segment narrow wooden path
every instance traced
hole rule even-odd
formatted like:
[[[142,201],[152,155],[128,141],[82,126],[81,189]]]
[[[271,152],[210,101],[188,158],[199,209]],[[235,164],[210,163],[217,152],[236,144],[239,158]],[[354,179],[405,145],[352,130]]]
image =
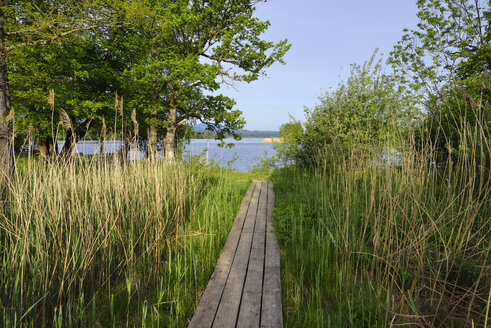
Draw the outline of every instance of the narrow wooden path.
[[[272,181],[253,181],[246,193],[217,264],[190,324],[190,328],[233,327],[283,327],[280,288],[280,263],[279,250],[273,228],[271,224],[274,198]]]

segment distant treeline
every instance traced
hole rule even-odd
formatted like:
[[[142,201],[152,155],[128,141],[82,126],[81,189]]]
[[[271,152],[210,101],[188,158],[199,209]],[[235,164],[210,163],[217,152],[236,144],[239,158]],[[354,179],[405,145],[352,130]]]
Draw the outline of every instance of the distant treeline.
[[[277,137],[279,132],[277,131],[271,131],[251,130],[247,130],[242,129],[234,132],[243,138],[270,138]],[[195,139],[214,139],[218,136],[214,133],[209,131],[202,131],[194,130],[189,133],[189,137]],[[230,134],[226,134],[227,137],[234,137]]]

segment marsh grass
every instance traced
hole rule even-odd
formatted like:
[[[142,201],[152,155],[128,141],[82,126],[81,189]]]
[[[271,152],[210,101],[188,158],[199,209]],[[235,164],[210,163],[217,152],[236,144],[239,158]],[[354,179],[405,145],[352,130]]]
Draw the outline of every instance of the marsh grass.
[[[427,152],[416,151],[413,145],[401,150],[399,155],[403,165],[398,167],[389,161],[364,161],[353,155],[338,161],[336,165],[319,163],[316,169],[287,168],[275,172],[274,178],[276,198],[275,209],[276,227],[282,255],[282,294],[286,327],[379,327],[383,326],[444,327],[484,327],[491,324],[490,313],[491,271],[490,253],[491,245],[491,221],[489,160],[489,146],[483,138],[473,149],[481,156],[469,152],[464,156],[457,155],[441,165],[434,165],[430,145],[423,147]]]
[[[152,164],[142,160],[124,166],[111,157],[94,156],[89,159],[79,157],[68,163],[43,164],[36,161],[21,159],[16,181],[3,195],[0,216],[0,316],[4,327],[24,326],[29,327],[82,327],[91,326],[114,327],[128,326],[169,327],[186,326],[213,269],[250,179],[245,175],[218,169],[209,169],[198,166]]]

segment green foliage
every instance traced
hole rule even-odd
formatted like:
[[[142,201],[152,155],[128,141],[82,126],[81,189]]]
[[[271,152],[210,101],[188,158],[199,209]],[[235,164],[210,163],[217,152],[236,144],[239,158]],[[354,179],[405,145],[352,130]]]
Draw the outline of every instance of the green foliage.
[[[160,130],[169,131],[175,124],[183,119],[203,122],[220,139],[228,135],[240,137],[234,132],[244,126],[245,122],[241,116],[241,112],[234,108],[235,102],[226,96],[214,94],[222,83],[230,83],[234,81],[252,81],[265,73],[265,69],[281,59],[289,47],[285,41],[276,44],[262,40],[261,36],[269,26],[269,22],[262,22],[253,16],[256,1],[159,1],[155,2],[147,1],[144,5],[148,14],[139,24],[141,31],[138,40],[140,44],[139,60],[125,74],[128,78],[128,95],[133,98],[130,107],[140,107],[145,112],[154,114],[154,118],[147,118],[147,123],[158,125]],[[176,109],[175,114],[168,109]]]
[[[456,1],[450,0],[439,1],[429,0],[417,0],[419,24],[415,30],[405,30],[405,34],[395,47],[390,59],[402,77],[413,81],[412,86],[416,89],[425,88],[427,92],[434,93],[442,86],[454,80],[462,81],[480,76],[485,69],[489,70],[489,46],[490,38],[488,26],[491,16],[489,1],[460,0]]]
[[[25,49],[22,53],[11,56],[12,64],[10,65],[11,75],[12,102],[18,116],[17,124],[19,128],[26,129],[30,125],[34,126],[36,137],[55,137],[65,130],[57,124],[59,123],[61,110],[67,113],[75,127],[100,118],[113,107],[114,97],[110,92],[108,81],[115,80],[114,73],[102,60],[107,53],[93,41],[86,41],[95,37],[87,32],[83,35],[73,36],[60,45],[48,45]],[[49,101],[54,101],[52,107]]]
[[[29,128],[39,143],[47,139],[52,141],[66,133],[58,126],[61,112],[67,113],[77,139],[83,137],[89,129],[101,130],[105,120],[104,132],[88,132],[92,136],[111,134],[115,138],[131,140],[145,137],[149,128],[182,138],[188,135],[180,122],[204,122],[219,140],[228,135],[240,138],[236,132],[245,122],[232,99],[216,93],[221,84],[242,81],[250,82],[265,74],[267,68],[282,59],[289,46],[285,40],[276,44],[262,39],[262,35],[270,25],[268,21],[263,22],[254,17],[256,1],[202,1],[140,0],[136,1],[97,0],[88,2],[68,1],[16,1],[2,6],[6,29],[5,50],[12,97],[17,116],[17,131],[25,133]],[[134,136],[132,130],[137,124],[139,136]],[[54,90],[54,103],[51,95]]]
[[[123,63],[130,58],[125,48],[125,43],[115,36],[115,30],[126,25],[126,30],[132,19],[128,13],[135,6],[123,1],[12,1],[2,5],[2,20],[6,23],[4,44],[1,50],[6,55],[3,61],[7,68],[9,79],[10,96],[16,112],[16,133],[31,134],[34,140],[41,146],[53,148],[56,153],[56,140],[70,133],[76,142],[85,136],[89,129],[101,126],[103,116],[112,125],[111,119],[114,106],[114,93],[119,87],[122,71],[129,62]],[[66,114],[63,127],[59,125],[61,113]]]
[[[445,164],[449,159],[455,160],[464,154],[475,159],[487,168],[490,164],[490,150],[488,142],[491,125],[491,118],[488,101],[483,95],[488,90],[483,90],[477,101],[463,88],[456,90],[448,86],[441,90],[438,97],[431,97],[426,103],[428,111],[423,118],[415,138],[417,144],[422,152],[430,149],[433,154],[433,161],[441,165]]]
[[[489,137],[491,89],[490,79],[491,61],[489,55],[491,48],[491,32],[489,28],[491,21],[491,7],[489,1],[453,0],[438,1],[420,0],[417,3],[419,9],[418,16],[420,21],[417,28],[406,32],[399,43],[395,47],[390,59],[399,77],[424,99],[424,105],[421,109],[425,119],[421,127],[430,133],[420,133],[431,139],[418,141],[426,147],[434,147],[436,161],[443,164],[448,157],[463,149],[458,148],[467,144],[464,148],[469,148],[468,136],[480,130]]]
[[[305,124],[305,132],[301,140],[301,146],[297,155],[299,162],[306,164],[313,164],[319,161],[329,161],[335,158],[342,159],[352,153],[357,153],[361,158],[363,153],[368,153],[372,150],[378,151],[381,145],[387,146],[387,142],[395,140],[391,137],[395,131],[400,131],[408,128],[408,119],[411,117],[415,100],[403,88],[398,88],[394,77],[383,73],[382,60],[376,60],[376,51],[371,58],[362,65],[352,65],[350,74],[346,82],[342,82],[335,91],[327,92],[319,98],[320,103],[313,108],[306,108],[305,112],[307,120]],[[395,144],[389,146],[394,148]]]
[[[295,159],[298,155],[300,145],[303,135],[304,131],[301,122],[291,118],[291,121],[280,126],[279,134],[280,142],[273,145],[273,147],[276,152],[274,160],[280,164],[283,167],[293,163]]]
[[[301,122],[291,118],[291,122],[281,125],[278,135],[279,140],[273,144],[273,148],[275,151],[275,155],[270,155],[266,152],[257,165],[258,168],[263,169],[272,169],[285,167],[292,164],[295,164],[298,157],[301,145],[300,146],[304,131]]]

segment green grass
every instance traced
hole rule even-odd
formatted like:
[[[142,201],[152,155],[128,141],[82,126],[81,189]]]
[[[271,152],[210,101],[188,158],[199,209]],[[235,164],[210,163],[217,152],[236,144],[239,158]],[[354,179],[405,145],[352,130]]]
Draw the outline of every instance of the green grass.
[[[3,326],[48,327],[94,326],[109,327],[134,326],[157,327],[186,327],[212,272],[250,179],[273,179],[275,184],[275,224],[281,249],[283,309],[286,327],[377,327],[394,325],[462,327],[484,327],[490,305],[490,285],[491,213],[489,173],[486,168],[471,161],[457,161],[440,170],[414,154],[405,158],[405,167],[382,165],[361,165],[355,160],[310,170],[292,167],[275,171],[258,171],[242,173],[190,163],[175,166],[155,165],[142,161],[125,166],[98,157],[82,157],[69,164],[46,165],[32,159],[18,158],[18,179],[3,196],[0,214],[0,314]]]
[[[4,194],[0,211],[0,311],[1,325],[5,327],[80,327],[93,326],[110,327],[133,326],[158,327],[186,327],[212,272],[244,194],[252,178],[268,173],[239,173],[221,169],[185,165],[167,166],[160,164],[155,165],[142,161],[123,166],[115,162],[98,160],[94,158],[80,158],[69,164],[45,164],[19,157],[16,182]]]
[[[471,162],[460,162],[448,165],[446,170],[439,169],[423,160],[406,158],[404,168],[385,165],[357,165],[356,161],[339,166],[325,166],[315,170],[289,168],[276,171],[273,175],[275,195],[275,224],[281,250],[283,307],[286,327],[381,327],[395,325],[430,327],[483,327],[490,307],[491,265],[491,227],[490,184],[484,168]]]

